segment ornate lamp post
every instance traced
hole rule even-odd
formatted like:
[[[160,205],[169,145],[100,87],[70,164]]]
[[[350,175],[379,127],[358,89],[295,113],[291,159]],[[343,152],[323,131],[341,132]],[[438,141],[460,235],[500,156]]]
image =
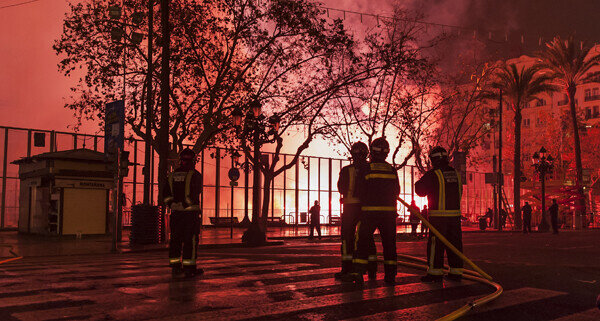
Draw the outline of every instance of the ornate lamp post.
[[[535,152],[532,158],[533,165],[535,169],[540,175],[541,187],[541,196],[542,216],[540,224],[538,226],[538,231],[545,232],[549,231],[549,225],[546,219],[545,192],[545,175],[548,173],[552,173],[553,168],[553,164],[554,158],[550,155],[549,155],[543,146],[539,151],[540,152]]]
[[[261,148],[263,144],[271,142],[277,138],[280,121],[279,116],[273,115],[267,119],[262,113],[262,104],[255,99],[247,105],[249,110],[244,117],[243,111],[238,106],[232,113],[232,118],[233,124],[236,128],[239,138],[243,141],[251,141],[253,146],[252,155],[253,186],[252,191],[252,217],[250,226],[244,233],[242,240],[244,243],[255,246],[263,244],[266,240],[266,222],[261,221],[261,179],[260,175],[261,157]],[[248,213],[246,213],[243,222],[248,220],[247,217]],[[244,164],[248,165],[246,161]]]

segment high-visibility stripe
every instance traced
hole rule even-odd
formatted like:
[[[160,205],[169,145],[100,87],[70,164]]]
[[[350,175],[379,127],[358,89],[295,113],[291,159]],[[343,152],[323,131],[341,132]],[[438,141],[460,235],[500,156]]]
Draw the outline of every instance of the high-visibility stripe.
[[[169,263],[171,264],[176,263],[180,263],[181,261],[181,259],[179,258],[169,258]]]
[[[452,268],[452,266],[449,270],[449,272],[450,274],[461,275],[463,274],[463,268]]]
[[[371,163],[370,165],[370,169],[376,171],[391,171],[393,170],[391,166],[389,164],[383,163]]]
[[[376,173],[371,173],[373,174],[368,174],[364,177],[368,180],[369,179],[376,179],[380,178],[385,179],[396,179],[396,175],[394,174]]]
[[[346,254],[347,256],[348,251],[347,253],[346,242],[345,240],[342,240],[342,256],[343,258]]]
[[[349,178],[347,197],[343,197],[345,198],[343,200],[344,204],[357,203],[359,202],[359,200],[354,194],[356,174],[356,171],[354,166],[350,166],[352,167],[349,167],[349,174],[348,172]]]
[[[343,261],[351,261],[353,260],[353,256],[351,255],[343,255],[342,258]]]
[[[368,260],[371,261],[375,261],[377,260],[377,256],[375,255],[370,255],[369,257],[368,255]]]
[[[361,226],[361,222],[359,221],[357,224],[355,232],[355,237],[353,250],[355,251],[357,250],[357,246],[359,238],[359,230]]]
[[[368,260],[360,259],[353,259],[353,263],[362,264],[368,264]]]
[[[394,206],[364,206],[360,208],[364,211],[395,211],[398,209]]]
[[[194,171],[190,170],[188,172],[186,176],[185,183],[185,198],[186,202],[188,205],[192,205],[193,202],[192,202],[190,194],[191,186],[191,180],[194,173]]]
[[[429,269],[427,272],[427,274],[439,276],[439,275],[443,275],[443,270],[441,269]]]
[[[170,175],[169,173],[168,181],[170,189],[171,195],[174,195],[173,180],[173,173],[171,173]]]
[[[184,259],[183,261],[182,259],[182,264],[185,265],[189,266],[192,265],[196,265],[196,264],[195,260],[189,259]]]
[[[391,260],[384,260],[383,263],[385,265],[397,265],[397,261]]]
[[[167,203],[173,200],[175,198],[171,196],[168,197],[165,197],[164,200],[165,203]]]
[[[436,210],[432,210],[430,211],[429,212],[429,216],[436,217],[454,217],[461,216],[461,211],[459,210],[448,210],[442,211]]]
[[[439,169],[434,171],[438,179],[438,206],[437,210],[445,210],[445,181],[442,173]]]
[[[434,259],[435,255],[435,249],[436,237],[432,235],[431,240],[430,253],[429,260],[429,264],[428,271],[431,270],[433,270]]]

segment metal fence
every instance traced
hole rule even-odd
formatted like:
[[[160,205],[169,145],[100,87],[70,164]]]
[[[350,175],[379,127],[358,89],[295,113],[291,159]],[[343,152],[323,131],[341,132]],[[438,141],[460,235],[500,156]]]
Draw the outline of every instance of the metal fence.
[[[349,163],[348,159],[343,159],[309,156],[303,156],[300,161],[291,168],[275,178],[271,187],[271,199],[269,209],[269,216],[276,220],[282,219],[288,225],[306,224],[308,210],[315,200],[319,200],[321,204],[321,223],[331,223],[332,219],[340,216],[340,198],[337,188],[338,175],[341,168]],[[76,133],[0,126],[0,149],[2,162],[0,212],[0,229],[9,229],[17,227],[19,211],[19,189],[18,166],[10,163],[20,158],[47,152],[83,148],[87,148],[102,152],[104,145],[104,136]],[[197,168],[203,175],[203,194],[201,200],[203,214],[203,225],[211,224],[210,217],[229,217],[233,214],[240,222],[246,213],[250,213],[252,209],[252,173],[243,172],[238,186],[230,186],[227,174],[232,165],[232,160],[226,150],[219,148],[207,148],[199,156]],[[136,164],[143,162],[145,142],[133,139],[125,141],[125,150],[130,151],[130,160],[133,164],[124,182],[125,201],[123,223],[129,226],[129,216],[131,205],[142,202],[143,192],[143,183],[142,166]],[[463,206],[463,213],[470,221],[475,222],[477,216],[483,214],[487,208],[493,205],[492,187],[484,183],[484,173],[467,172],[467,183],[464,189]],[[408,201],[414,200],[420,208],[426,203],[426,199],[415,195],[412,187],[420,175],[414,166],[406,166],[398,172],[401,184],[401,197]],[[153,185],[150,196],[155,204],[158,193],[157,175],[158,167],[158,155],[152,150],[153,154],[150,174]],[[44,133],[45,147],[36,147],[33,137],[35,133]],[[408,222],[408,213],[402,206],[399,210],[399,221]],[[292,160],[292,155],[283,155],[283,163]]]

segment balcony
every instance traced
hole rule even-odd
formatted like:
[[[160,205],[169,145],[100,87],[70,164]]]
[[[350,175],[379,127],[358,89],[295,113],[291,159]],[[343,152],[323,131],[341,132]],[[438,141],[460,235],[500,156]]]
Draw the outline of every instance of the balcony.
[[[597,100],[600,100],[600,95],[588,95],[590,96],[585,96],[584,99],[585,102]]]

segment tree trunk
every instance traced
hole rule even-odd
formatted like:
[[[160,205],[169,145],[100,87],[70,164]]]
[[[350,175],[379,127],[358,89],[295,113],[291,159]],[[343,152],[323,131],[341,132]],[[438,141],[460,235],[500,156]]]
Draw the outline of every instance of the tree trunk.
[[[521,153],[521,127],[522,117],[521,110],[520,106],[516,106],[515,111],[515,131],[514,129],[515,136],[514,159],[513,167],[514,167],[513,187],[514,187],[513,193],[514,207],[513,205],[514,217],[514,223],[516,229],[521,229],[521,222],[520,199],[520,183],[521,171],[520,167]]]
[[[263,188],[263,194],[261,212],[261,220],[266,231],[267,228],[268,214],[270,208],[271,194],[271,184],[274,178],[273,178],[271,174],[266,174],[262,177],[264,177]]]
[[[169,141],[169,134],[170,106],[169,102],[170,84],[169,80],[170,76],[170,68],[169,64],[170,54],[170,35],[169,10],[170,0],[161,0],[162,46],[161,77],[161,116],[159,132],[159,165],[158,172],[159,194],[159,204],[162,205],[161,216],[161,240],[165,240],[165,211],[163,197],[163,187],[167,183],[168,160],[170,150]]]
[[[575,101],[576,86],[568,86],[567,92],[569,99],[570,114],[571,114],[573,130],[574,147],[574,151],[576,163],[576,185],[578,189],[578,194],[581,199],[577,203],[579,204],[576,211],[576,219],[581,220],[585,212],[585,196],[583,190],[583,170],[581,156],[581,151],[579,131]]]

